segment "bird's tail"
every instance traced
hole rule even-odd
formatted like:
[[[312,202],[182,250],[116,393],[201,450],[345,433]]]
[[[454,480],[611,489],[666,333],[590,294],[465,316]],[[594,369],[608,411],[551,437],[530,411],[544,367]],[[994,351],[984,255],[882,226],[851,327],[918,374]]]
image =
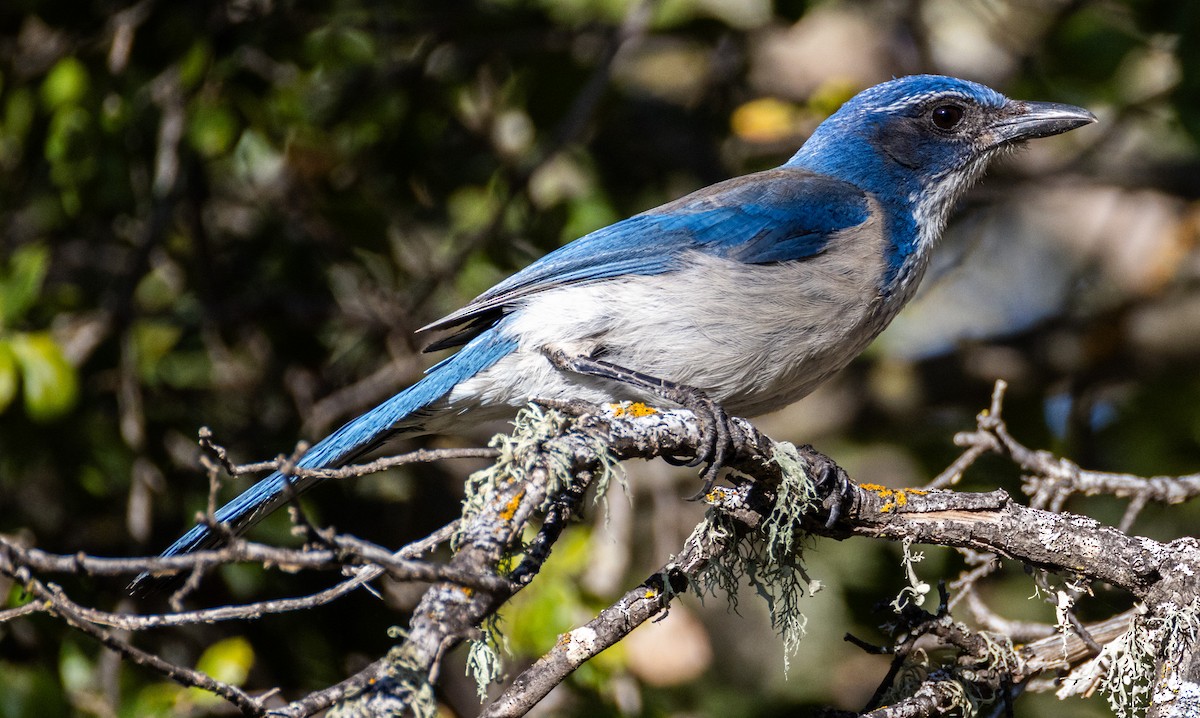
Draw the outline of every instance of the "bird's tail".
[[[515,348],[515,341],[498,336],[496,332],[485,332],[473,340],[458,353],[431,367],[420,381],[348,423],[310,448],[296,463],[297,467],[307,469],[336,468],[375,448],[393,435],[406,431],[418,431],[426,410],[449,393],[459,383],[488,368]],[[260,481],[215,512],[220,528],[215,529],[205,524],[197,524],[161,553],[164,558],[222,546],[230,535],[239,535],[293,498],[326,480],[322,477],[295,477],[276,471]],[[160,580],[153,575],[143,572],[130,585],[129,590],[137,595],[151,592]]]

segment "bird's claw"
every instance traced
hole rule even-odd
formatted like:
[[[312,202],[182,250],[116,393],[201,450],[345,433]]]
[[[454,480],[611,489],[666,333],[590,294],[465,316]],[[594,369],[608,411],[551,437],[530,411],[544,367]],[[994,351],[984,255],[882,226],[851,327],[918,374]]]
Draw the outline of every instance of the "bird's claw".
[[[655,377],[586,355],[572,355],[559,348],[547,347],[543,354],[553,366],[561,370],[613,380],[638,388],[645,392],[656,395],[693,412],[702,425],[701,441],[693,458],[686,461],[674,456],[663,456],[668,463],[692,467],[708,464],[701,473],[704,489],[692,499],[698,499],[709,492],[731,451],[733,434],[730,417],[721,406],[700,389]]]
[[[853,507],[856,495],[854,486],[843,469],[822,454],[817,453],[818,460],[810,465],[817,491],[824,496],[822,504],[830,512],[824,527],[832,528],[845,512]]]
[[[671,398],[674,402],[692,411],[702,425],[702,436],[695,455],[691,460],[676,464],[694,467],[706,464],[700,475],[703,482],[701,490],[689,500],[699,500],[709,493],[731,453],[733,432],[731,428],[731,417],[718,403],[699,390],[693,389],[680,390],[678,395]]]

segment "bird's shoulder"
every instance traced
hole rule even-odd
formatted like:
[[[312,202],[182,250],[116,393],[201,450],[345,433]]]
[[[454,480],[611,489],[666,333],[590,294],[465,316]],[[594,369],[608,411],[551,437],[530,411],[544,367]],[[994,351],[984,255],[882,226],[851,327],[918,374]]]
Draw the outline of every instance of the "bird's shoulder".
[[[745,263],[756,264],[801,260],[819,254],[834,234],[866,222],[870,211],[867,193],[848,182],[797,168],[782,167],[728,179],[595,231],[545,255],[521,271],[494,286],[461,309],[419,330],[423,333],[462,326],[457,334],[431,345],[428,351],[459,345],[498,321],[513,304],[533,293],[569,284],[633,275],[658,275],[678,268],[689,252],[700,252]]]
[[[866,202],[866,192],[853,184],[837,178],[798,167],[783,166],[724,180],[647,211],[638,216],[688,216],[713,211],[735,211],[745,213],[765,210],[773,213],[774,218],[788,224],[797,223],[815,228],[822,226],[844,227],[859,221]]]

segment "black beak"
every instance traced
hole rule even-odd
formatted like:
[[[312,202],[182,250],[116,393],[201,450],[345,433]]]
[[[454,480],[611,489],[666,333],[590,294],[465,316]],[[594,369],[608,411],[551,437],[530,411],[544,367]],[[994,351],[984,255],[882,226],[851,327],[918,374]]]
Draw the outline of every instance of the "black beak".
[[[1065,104],[1041,102],[1011,101],[1004,109],[1003,114],[992,124],[993,146],[1001,145],[1060,134],[1097,121],[1096,115],[1083,108]]]

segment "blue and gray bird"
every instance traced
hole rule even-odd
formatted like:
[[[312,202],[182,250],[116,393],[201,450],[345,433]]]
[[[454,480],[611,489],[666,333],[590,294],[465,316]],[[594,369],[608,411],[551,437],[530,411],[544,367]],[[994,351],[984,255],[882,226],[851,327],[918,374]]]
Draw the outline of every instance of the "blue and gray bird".
[[[792,158],[778,168],[727,180],[588,234],[547,255],[421,332],[452,330],[428,349],[462,348],[427,371],[425,377],[314,445],[297,463],[304,468],[339,467],[396,436],[441,432],[512,414],[533,399],[605,403],[624,400],[664,400],[695,409],[705,428],[705,444],[696,463],[708,462],[705,479],[712,481],[727,445],[726,413],[749,417],[778,409],[803,397],[859,354],[889,323],[913,295],[956,199],[975,182],[992,159],[1021,141],[1058,134],[1096,121],[1091,112],[1069,105],[1011,100],[984,85],[949,77],[925,75],[892,80],[861,92],[822,123]],[[216,546],[322,481],[272,473],[215,513],[227,532],[196,525],[162,554],[169,557]]]

